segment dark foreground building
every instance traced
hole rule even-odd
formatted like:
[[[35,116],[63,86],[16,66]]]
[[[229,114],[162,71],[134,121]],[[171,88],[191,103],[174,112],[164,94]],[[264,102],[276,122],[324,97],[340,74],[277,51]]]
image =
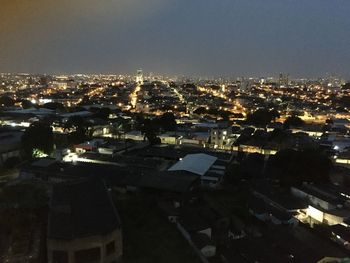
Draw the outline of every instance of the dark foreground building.
[[[122,255],[122,241],[121,222],[118,214],[104,181],[96,179],[91,179],[82,181],[58,184],[54,186],[50,206],[47,243],[48,263],[106,263],[119,262]]]

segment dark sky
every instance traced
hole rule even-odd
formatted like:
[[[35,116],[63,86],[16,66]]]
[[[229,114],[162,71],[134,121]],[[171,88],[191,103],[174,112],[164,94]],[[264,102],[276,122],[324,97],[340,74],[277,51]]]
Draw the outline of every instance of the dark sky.
[[[133,73],[140,67],[146,72],[193,75],[258,76],[276,75],[280,72],[285,72],[297,77],[315,77],[328,74],[338,74],[350,78],[350,0],[145,0],[0,0],[0,72],[63,73]]]

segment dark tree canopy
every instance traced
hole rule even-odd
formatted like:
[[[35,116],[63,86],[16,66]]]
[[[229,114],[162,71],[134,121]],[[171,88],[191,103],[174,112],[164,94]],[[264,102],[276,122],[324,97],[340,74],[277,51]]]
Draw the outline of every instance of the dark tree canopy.
[[[174,114],[170,112],[166,112],[158,119],[158,123],[161,128],[166,131],[175,131],[176,129],[176,123]]]
[[[166,112],[168,113],[164,113],[161,117],[151,119],[147,118],[146,118],[142,115],[138,114],[135,118],[135,128],[139,130],[144,134],[149,133],[151,132],[156,134],[160,132],[161,131],[176,131],[177,127],[177,126],[174,114],[170,112]]]
[[[14,105],[15,102],[11,97],[7,96],[4,96],[0,97],[0,106],[10,107]]]
[[[343,106],[348,108],[349,106],[350,108],[350,96],[342,96],[339,100],[342,105]]]
[[[74,144],[81,143],[87,140],[89,136],[89,125],[83,117],[79,116],[71,116],[67,121],[64,126],[65,131],[66,130],[74,130],[70,133],[69,134],[68,139],[70,143]]]
[[[263,109],[259,109],[254,112],[248,115],[247,118],[247,123],[258,126],[264,127],[271,122],[277,118],[280,117],[278,111],[274,110]]]
[[[106,120],[110,119],[109,118],[109,116],[112,112],[111,109],[107,107],[103,107],[103,108],[98,109],[96,113],[96,117],[99,118]]]
[[[158,144],[162,143],[161,142],[159,137],[157,137],[157,134],[159,130],[159,127],[156,121],[157,120],[145,119],[144,120],[141,126],[141,131],[144,135],[145,139],[146,137],[147,139],[151,145]]]
[[[241,133],[241,134],[238,138],[235,143],[235,145],[240,145],[245,143],[249,141],[251,138],[255,130],[253,127],[246,127]]]
[[[205,107],[201,107],[197,108],[195,111],[194,109],[194,113],[200,115],[207,114],[207,111]]]
[[[34,122],[28,127],[22,137],[22,141],[23,147],[28,156],[35,156],[35,155],[34,151],[37,150],[42,152],[48,155],[52,153],[54,147],[54,143],[53,132],[51,127],[49,124],[41,122]]]
[[[166,112],[168,113],[164,113],[161,117],[150,119],[140,114],[136,115],[135,120],[135,128],[141,131],[141,132],[150,143],[151,144],[160,144],[161,142],[160,138],[156,136],[162,131],[176,131],[177,127],[174,114],[170,112]]]
[[[65,110],[65,108],[63,104],[58,102],[50,102],[46,103],[41,107],[53,110],[61,110],[59,111]]]
[[[297,185],[303,182],[325,183],[329,181],[329,174],[332,167],[332,163],[330,159],[320,151],[312,149],[301,151],[297,151],[290,149],[279,151],[272,159],[270,163],[274,178],[280,180],[282,185]]]
[[[22,100],[21,103],[22,108],[24,109],[28,109],[34,107],[34,105],[31,101],[27,100]]]
[[[226,176],[228,180],[229,183],[234,183],[243,179],[245,180],[256,179],[262,176],[263,172],[264,164],[264,156],[260,154],[256,153],[251,153],[244,157],[235,159],[239,162],[234,162],[229,165],[228,166],[226,170]]]
[[[292,115],[293,116],[289,116],[285,121],[283,125],[284,127],[284,128],[288,129],[293,126],[296,127],[300,127],[305,125],[304,121],[300,118],[298,116]]]
[[[343,91],[344,90],[350,90],[350,82],[348,82],[346,83],[342,86]]]

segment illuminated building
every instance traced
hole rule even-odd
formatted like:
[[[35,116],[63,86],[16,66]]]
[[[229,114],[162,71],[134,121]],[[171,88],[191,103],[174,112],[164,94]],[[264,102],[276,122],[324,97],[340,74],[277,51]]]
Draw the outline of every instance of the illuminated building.
[[[138,85],[143,85],[143,80],[144,82],[143,77],[143,72],[140,68],[138,71],[137,69],[136,82]]]

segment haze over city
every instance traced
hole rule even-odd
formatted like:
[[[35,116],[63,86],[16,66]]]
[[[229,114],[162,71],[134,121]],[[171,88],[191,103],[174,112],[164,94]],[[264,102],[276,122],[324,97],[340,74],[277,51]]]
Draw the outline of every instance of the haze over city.
[[[0,7],[0,263],[315,263],[350,263],[350,0],[215,0],[1,0]]]
[[[127,0],[77,0],[71,1],[37,0],[33,1],[21,0],[2,0],[0,11],[0,72],[59,73],[132,73],[137,68],[143,68],[145,72],[154,72],[171,75],[221,76],[265,76],[276,75],[280,72],[286,72],[295,77],[318,77],[333,73],[348,79],[350,64],[350,37],[349,33],[350,23],[350,2],[345,0],[332,1],[320,0],[297,1],[259,0],[222,0],[218,1],[202,0],[151,0],[147,1]]]

